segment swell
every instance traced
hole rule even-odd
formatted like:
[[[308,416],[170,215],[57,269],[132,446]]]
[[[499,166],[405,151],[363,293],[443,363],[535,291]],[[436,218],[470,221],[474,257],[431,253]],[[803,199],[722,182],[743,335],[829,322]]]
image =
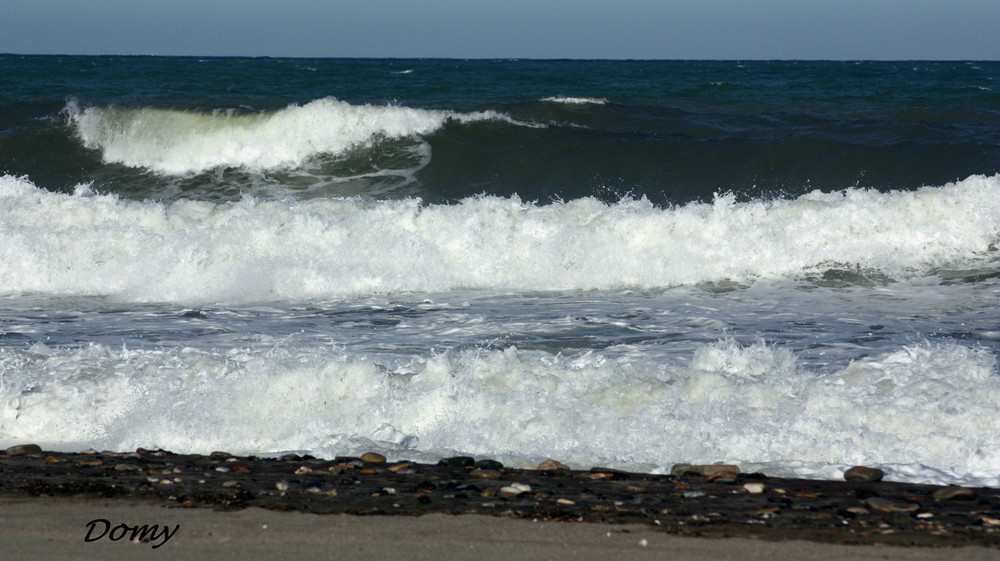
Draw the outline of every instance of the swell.
[[[419,197],[430,203],[447,203],[480,194],[544,201],[594,197],[610,203],[627,196],[641,196],[662,205],[711,200],[716,192],[732,191],[744,199],[799,196],[816,189],[831,191],[853,186],[889,190],[944,184],[962,176],[1000,173],[996,128],[991,123],[969,116],[922,118],[918,115],[815,115],[804,111],[749,114],[726,107],[629,104],[590,98],[552,97],[537,100],[483,106],[465,111],[389,105],[354,104],[327,97],[278,109],[176,109],[151,106],[87,106],[71,101],[63,111],[69,130],[54,124],[27,141],[18,133],[0,140],[17,161],[4,171],[46,180],[46,185],[94,182],[103,190],[132,198],[234,200],[247,193],[258,197],[310,196]],[[49,151],[37,148],[44,139]]]

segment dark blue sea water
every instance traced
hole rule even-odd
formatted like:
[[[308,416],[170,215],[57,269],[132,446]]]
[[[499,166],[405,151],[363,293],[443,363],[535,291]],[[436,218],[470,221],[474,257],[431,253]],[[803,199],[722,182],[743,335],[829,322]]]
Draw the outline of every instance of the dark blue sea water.
[[[375,449],[392,456],[431,459],[456,452],[523,463],[551,456],[582,468],[597,464],[665,471],[675,462],[728,461],[775,473],[835,477],[845,464],[879,464],[896,479],[1000,485],[1000,371],[1000,62],[837,62],[421,60],[0,56],[0,63],[0,440],[36,441],[64,449],[162,447],[180,452],[305,450],[322,457]]]

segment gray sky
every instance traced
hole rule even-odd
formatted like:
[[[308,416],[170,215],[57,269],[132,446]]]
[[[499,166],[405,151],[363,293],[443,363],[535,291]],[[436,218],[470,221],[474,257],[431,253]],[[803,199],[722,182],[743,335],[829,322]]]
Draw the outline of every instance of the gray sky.
[[[756,59],[1000,59],[1000,0],[467,0],[0,0],[0,52],[34,54],[114,54],[342,57]]]

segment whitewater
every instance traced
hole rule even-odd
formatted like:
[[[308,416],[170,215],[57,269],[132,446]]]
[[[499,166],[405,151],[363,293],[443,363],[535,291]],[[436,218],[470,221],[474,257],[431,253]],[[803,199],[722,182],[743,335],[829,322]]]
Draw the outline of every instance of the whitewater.
[[[1000,427],[991,412],[1000,396],[996,359],[1000,330],[980,313],[998,308],[996,224],[1000,223],[1000,178],[975,177],[947,186],[894,193],[851,190],[782,200],[738,202],[730,196],[665,209],[637,199],[610,205],[591,199],[544,204],[492,197],[470,198],[453,205],[424,205],[418,200],[243,200],[233,203],[128,201],[81,186],[74,194],[48,193],[24,178],[0,178],[0,280],[9,309],[26,302],[2,328],[38,343],[0,348],[0,426],[5,440],[38,440],[63,448],[129,449],[141,446],[202,453],[222,448],[241,453],[302,451],[325,457],[374,449],[395,457],[430,459],[457,452],[528,462],[553,456],[580,467],[597,463],[662,472],[678,461],[728,461],[785,474],[831,477],[854,462],[887,465],[896,479],[998,485],[996,449],[989,445]],[[989,345],[965,345],[913,336],[903,317],[920,318],[939,331],[956,322]],[[88,331],[90,342],[67,344],[47,322],[77,324],[71,340]],[[816,319],[857,324],[857,333],[824,335]],[[43,320],[36,306],[43,299],[75,309]],[[107,332],[139,335],[130,343],[109,345]],[[125,307],[134,318],[113,323],[101,317]],[[788,322],[765,340],[754,333]],[[961,282],[969,277],[986,276],[987,283]]]
[[[225,59],[150,57],[0,57],[0,189],[0,444],[34,442],[55,450],[162,448],[182,453],[309,454],[326,458],[375,450],[390,458],[432,461],[455,453],[528,466],[552,457],[581,470],[595,465],[663,473],[676,463],[738,463],[745,472],[836,479],[851,465],[880,466],[891,480],[1000,487],[1000,129],[996,63],[881,63],[674,61],[496,61]]]
[[[100,295],[141,302],[245,302],[340,298],[370,295],[474,289],[520,291],[555,290],[654,289],[708,282],[748,282],[758,279],[819,275],[836,268],[901,280],[940,269],[995,265],[1000,205],[1000,179],[975,176],[957,184],[902,193],[881,193],[854,189],[838,193],[810,193],[796,199],[737,203],[732,195],[718,195],[714,201],[663,209],[643,200],[625,200],[611,206],[591,198],[541,205],[514,198],[476,197],[451,205],[424,205],[417,199],[390,201],[339,200],[265,201],[248,198],[233,204],[183,200],[170,204],[121,200],[113,195],[99,195],[82,185],[73,195],[48,193],[23,178],[0,177],[0,235],[8,241],[0,251],[0,284],[9,292]]]

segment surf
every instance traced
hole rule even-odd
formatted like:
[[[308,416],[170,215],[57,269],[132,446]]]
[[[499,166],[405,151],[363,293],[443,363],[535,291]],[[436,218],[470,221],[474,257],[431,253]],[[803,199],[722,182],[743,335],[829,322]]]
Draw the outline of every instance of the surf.
[[[57,449],[134,449],[142,445],[202,454],[224,447],[238,453],[276,453],[291,449],[329,458],[376,449],[393,458],[433,460],[458,452],[498,458],[515,466],[554,456],[580,468],[604,464],[665,473],[677,461],[729,462],[784,475],[835,477],[853,462],[876,462],[904,480],[1000,486],[994,467],[1000,459],[989,443],[1000,426],[994,411],[1000,388],[995,355],[985,350],[954,344],[919,343],[851,362],[828,374],[803,368],[790,351],[759,342],[744,345],[727,338],[698,346],[688,361],[664,360],[637,354],[616,358],[597,352],[559,355],[513,348],[460,350],[416,356],[348,353],[331,346],[284,345],[243,349],[116,349],[94,344],[75,348],[50,348],[38,343],[30,349],[0,349],[0,439],[58,442]]]
[[[719,195],[711,202],[661,208],[641,198],[609,204],[590,198],[546,204],[483,195],[448,205],[425,205],[418,199],[372,201],[357,199],[261,200],[247,197],[235,203],[130,201],[80,188],[74,194],[50,193],[24,178],[0,177],[0,283],[5,293],[104,295],[127,301],[194,302],[242,302],[364,297],[368,295],[465,289],[499,291],[653,289],[708,282],[742,282],[821,275],[830,271],[896,280],[973,267],[996,269],[1000,218],[1000,177],[974,177],[944,186],[889,193],[852,189],[834,193],[813,192],[794,199],[739,201],[732,195]]]

